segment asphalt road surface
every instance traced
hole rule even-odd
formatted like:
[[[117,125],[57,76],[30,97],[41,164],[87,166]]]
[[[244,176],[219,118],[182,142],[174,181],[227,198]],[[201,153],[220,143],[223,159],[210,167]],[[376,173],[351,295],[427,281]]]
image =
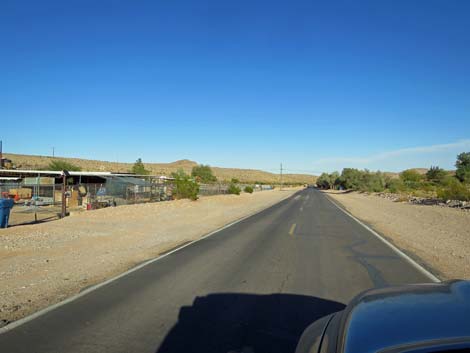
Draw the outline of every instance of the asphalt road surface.
[[[342,212],[317,190],[307,189],[251,217],[178,251],[52,311],[0,335],[0,351],[37,353],[46,352],[88,353],[97,352],[145,352],[152,353],[201,352],[292,353],[302,332],[313,320],[340,309],[356,294],[368,288],[387,285],[431,281],[363,227]]]

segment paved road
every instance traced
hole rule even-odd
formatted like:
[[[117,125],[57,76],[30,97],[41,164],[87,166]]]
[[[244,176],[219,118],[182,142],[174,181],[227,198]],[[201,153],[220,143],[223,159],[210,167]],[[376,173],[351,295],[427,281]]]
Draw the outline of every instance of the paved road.
[[[291,353],[303,329],[318,317],[341,309],[357,293],[371,287],[403,283],[430,281],[360,225],[340,211],[321,193],[313,189],[306,189],[274,206],[237,224],[185,248],[0,336],[0,352],[46,352],[147,352],[151,353],[184,352],[240,352]]]

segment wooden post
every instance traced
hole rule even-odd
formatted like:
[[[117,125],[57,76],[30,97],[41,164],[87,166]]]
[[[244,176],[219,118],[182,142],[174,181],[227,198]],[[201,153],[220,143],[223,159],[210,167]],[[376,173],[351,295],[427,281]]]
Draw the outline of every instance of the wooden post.
[[[65,218],[66,214],[66,175],[64,172],[62,176],[63,181],[62,190],[62,207],[61,218]]]

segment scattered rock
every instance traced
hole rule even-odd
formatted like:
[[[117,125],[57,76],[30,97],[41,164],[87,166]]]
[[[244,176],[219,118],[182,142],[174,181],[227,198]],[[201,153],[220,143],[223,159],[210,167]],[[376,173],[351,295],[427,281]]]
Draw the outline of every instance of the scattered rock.
[[[411,204],[419,205],[436,206],[444,207],[457,208],[470,211],[470,202],[466,201],[452,200],[444,200],[437,198],[429,198],[419,197],[408,195],[404,195],[389,193],[381,192],[383,193],[377,193],[374,195],[396,202],[407,202]]]

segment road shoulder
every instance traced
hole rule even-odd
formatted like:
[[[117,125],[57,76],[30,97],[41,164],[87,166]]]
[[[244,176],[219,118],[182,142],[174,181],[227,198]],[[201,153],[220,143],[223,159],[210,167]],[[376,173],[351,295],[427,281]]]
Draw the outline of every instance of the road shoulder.
[[[408,255],[422,263],[441,279],[462,278],[470,278],[470,232],[470,214],[463,211],[435,206],[412,205],[404,203],[395,202],[372,195],[363,194],[355,192],[325,192],[328,196],[353,215],[371,227]]]

